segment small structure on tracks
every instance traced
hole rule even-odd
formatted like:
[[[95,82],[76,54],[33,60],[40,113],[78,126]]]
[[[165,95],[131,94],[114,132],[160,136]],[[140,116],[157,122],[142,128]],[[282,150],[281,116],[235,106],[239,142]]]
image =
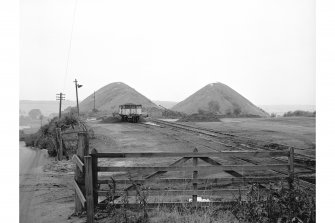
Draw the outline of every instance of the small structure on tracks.
[[[126,103],[128,104],[120,105],[119,108],[119,114],[121,117],[122,121],[126,121],[133,122],[135,123],[139,121],[140,117],[142,114],[142,105],[138,105],[130,103]]]

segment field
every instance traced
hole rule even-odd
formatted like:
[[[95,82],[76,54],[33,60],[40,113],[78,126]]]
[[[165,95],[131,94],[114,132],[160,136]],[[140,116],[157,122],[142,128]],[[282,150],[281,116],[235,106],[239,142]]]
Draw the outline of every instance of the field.
[[[241,136],[249,137],[255,140],[262,140],[274,143],[284,144],[308,150],[307,154],[315,157],[316,135],[316,119],[312,117],[290,117],[284,118],[241,118],[221,119],[221,122],[212,123],[191,123],[194,125],[212,129]]]
[[[264,140],[291,145],[293,146],[306,148],[315,145],[315,125],[316,119],[308,117],[289,117],[285,118],[280,117],[276,118],[235,118],[221,119],[222,122],[214,123],[195,123],[195,125],[206,127],[214,129],[221,131],[235,134],[241,136],[253,137],[256,139]]]

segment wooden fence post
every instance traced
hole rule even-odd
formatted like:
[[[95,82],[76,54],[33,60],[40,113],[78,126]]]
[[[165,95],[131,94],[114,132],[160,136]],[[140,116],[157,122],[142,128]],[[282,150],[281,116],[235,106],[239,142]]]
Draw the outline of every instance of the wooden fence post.
[[[195,207],[196,207],[197,203],[197,193],[198,187],[197,182],[193,182],[193,189],[192,202],[192,206]],[[195,167],[196,168],[198,164],[198,158],[194,157],[193,160],[193,167]],[[198,176],[198,171],[193,171],[193,180],[197,180]],[[197,148],[195,148],[193,152],[196,153],[198,152]]]
[[[55,129],[56,135],[56,149],[57,155],[56,156],[56,160],[59,160],[59,152],[60,148],[59,143],[60,143],[59,136],[59,128],[57,128]]]
[[[96,156],[93,155],[98,153],[96,149],[92,149],[91,153],[92,157],[92,166],[93,184],[93,189],[94,205],[95,207],[98,203],[98,196],[97,192],[99,188],[98,187],[98,169],[97,164],[98,166],[98,160]]]
[[[94,221],[94,209],[93,184],[92,164],[92,156],[86,156],[84,157],[85,169],[85,184],[86,194],[86,198],[87,212],[86,210],[87,216],[87,223],[93,223]]]
[[[290,147],[289,150],[289,155],[288,159],[289,165],[289,188],[292,188],[293,187],[294,177],[294,148]]]
[[[57,150],[57,154],[58,160],[62,160],[63,158],[63,143],[61,132],[61,128],[56,128],[56,131],[58,143],[59,148]]]
[[[88,137],[87,133],[81,132],[79,133],[78,134],[78,143],[77,152],[76,154],[81,161],[84,162],[84,156],[86,156],[88,155],[89,145]],[[81,171],[78,166],[76,166],[75,173],[75,180],[77,183],[83,194],[85,194],[85,173],[81,172]],[[76,192],[75,195],[75,211],[76,213],[80,213],[84,211],[85,209],[82,205],[78,196]],[[85,165],[84,172],[86,168],[86,166]]]

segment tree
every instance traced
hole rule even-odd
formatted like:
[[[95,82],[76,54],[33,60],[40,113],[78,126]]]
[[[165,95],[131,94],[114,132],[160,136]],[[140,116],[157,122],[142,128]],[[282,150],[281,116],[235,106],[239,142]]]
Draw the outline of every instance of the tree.
[[[205,114],[205,110],[204,110],[200,108],[198,110],[198,114]]]
[[[74,114],[77,113],[77,108],[75,107],[68,106],[64,111],[64,113]]]
[[[44,117],[41,113],[41,115],[39,117],[41,124],[42,127]]]
[[[235,107],[233,111],[233,113],[235,116],[239,116],[241,112],[241,108],[239,107]]]
[[[228,117],[232,115],[232,110],[230,108],[225,111],[226,116],[228,116]]]
[[[33,109],[31,110],[30,110],[28,114],[30,118],[35,120],[38,119],[39,119],[39,118],[42,114],[40,110],[41,109]]]
[[[219,112],[220,110],[220,106],[218,102],[216,101],[210,101],[208,104],[209,110],[210,112],[215,114]]]

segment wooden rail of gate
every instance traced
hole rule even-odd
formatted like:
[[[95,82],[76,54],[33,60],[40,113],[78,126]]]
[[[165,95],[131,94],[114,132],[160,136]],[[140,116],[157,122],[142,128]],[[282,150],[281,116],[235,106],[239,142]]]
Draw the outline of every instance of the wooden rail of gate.
[[[171,153],[167,152],[157,153],[98,153],[94,148],[88,155],[88,139],[87,134],[79,134],[78,153],[72,157],[76,167],[74,186],[76,194],[76,211],[82,211],[86,209],[87,215],[87,222],[94,223],[94,211],[98,204],[98,196],[107,196],[110,192],[99,190],[99,185],[103,184],[114,183],[133,184],[134,182],[141,184],[152,181],[163,182],[183,183],[188,182],[193,184],[192,190],[148,190],[150,195],[159,195],[166,192],[170,195],[188,195],[192,196],[192,206],[199,206],[204,203],[197,203],[197,195],[207,195],[231,193],[240,191],[240,189],[221,189],[199,190],[197,185],[202,182],[213,183],[235,183],[258,182],[262,183],[271,181],[284,179],[288,180],[290,187],[294,179],[294,149],[290,147],[289,151],[256,151],[236,151],[199,153],[196,149],[191,153]],[[108,167],[98,166],[98,158],[165,158],[167,157],[183,157],[168,166],[144,167]],[[255,177],[209,178],[203,179],[198,177],[199,171],[208,170],[233,171],[256,170],[268,170],[281,169],[286,167],[288,171],[288,176],[282,177]],[[288,164],[239,165],[223,165],[209,157],[236,157],[240,158],[251,157],[278,157],[281,156],[288,156]],[[131,171],[153,173],[143,179],[98,180],[98,172],[132,172]],[[192,171],[192,178],[163,178],[165,179],[156,178],[169,171]],[[130,186],[123,191],[127,191],[127,196],[135,196],[134,186]],[[179,166],[191,158],[193,162],[193,166]],[[199,159],[211,164],[213,166],[198,166]],[[117,191],[115,198],[121,196],[122,191]],[[163,203],[150,203],[151,206]]]

